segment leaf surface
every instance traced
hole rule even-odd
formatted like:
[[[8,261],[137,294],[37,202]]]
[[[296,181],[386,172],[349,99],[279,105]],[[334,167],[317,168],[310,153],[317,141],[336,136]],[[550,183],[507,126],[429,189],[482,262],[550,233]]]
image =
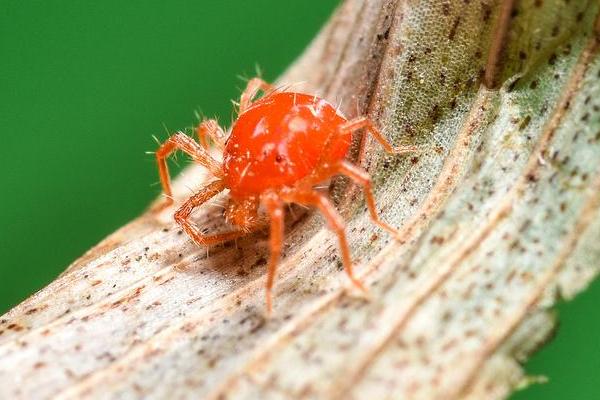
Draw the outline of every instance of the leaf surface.
[[[331,192],[348,221],[349,240],[359,275],[371,290],[368,300],[353,291],[340,267],[336,240],[315,212],[297,212],[287,226],[285,252],[276,283],[274,316],[264,319],[264,269],[269,252],[264,231],[210,250],[194,246],[172,221],[173,207],[158,214],[148,212],[113,234],[74,263],[51,284],[3,316],[0,322],[0,398],[276,398],[305,397],[320,398],[503,399],[524,380],[520,363],[546,339],[555,325],[549,309],[559,297],[572,298],[597,274],[600,257],[600,7],[597,1],[528,0],[518,1],[371,1],[347,0],[301,58],[281,77],[281,83],[305,82],[302,89],[341,103],[347,116],[369,114],[394,144],[417,144],[425,151],[405,157],[389,157],[368,140],[362,160],[374,178],[378,206],[384,219],[402,230],[399,242],[371,225],[359,190],[343,180],[334,181]],[[180,201],[209,179],[199,167],[190,167],[176,182],[176,196]],[[223,227],[219,199],[196,214],[195,222],[211,231]]]

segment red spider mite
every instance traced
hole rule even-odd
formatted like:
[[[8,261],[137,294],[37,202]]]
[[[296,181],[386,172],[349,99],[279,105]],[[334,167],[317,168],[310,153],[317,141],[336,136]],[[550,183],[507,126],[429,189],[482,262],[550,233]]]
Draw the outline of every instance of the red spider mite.
[[[271,294],[284,236],[284,205],[289,202],[318,208],[338,238],[345,271],[354,285],[364,291],[363,285],[354,276],[350,253],[346,238],[344,221],[328,197],[314,187],[336,175],[345,175],[362,187],[372,222],[397,237],[398,231],[379,219],[376,209],[369,176],[366,171],[344,159],[350,147],[353,132],[363,128],[377,140],[387,152],[398,154],[413,151],[415,147],[409,146],[394,149],[369,119],[363,116],[348,121],[338,110],[325,100],[313,95],[277,90],[259,78],[252,78],[240,97],[239,116],[232,126],[230,136],[225,141],[225,133],[214,120],[204,120],[197,128],[199,143],[179,131],[162,144],[156,152],[160,180],[167,199],[160,209],[172,203],[172,194],[166,158],[174,151],[180,150],[190,155],[194,161],[203,166],[216,178],[186,200],[174,215],[174,219],[197,245],[207,246],[225,242],[240,237],[265,226],[266,221],[258,212],[262,205],[270,223],[270,257],[266,282],[266,307],[269,314],[272,308]],[[225,189],[231,191],[225,213],[225,221],[239,228],[230,232],[206,235],[190,220],[191,212]],[[208,153],[208,137],[223,153],[223,161],[219,162]],[[254,101],[260,90],[264,96]]]

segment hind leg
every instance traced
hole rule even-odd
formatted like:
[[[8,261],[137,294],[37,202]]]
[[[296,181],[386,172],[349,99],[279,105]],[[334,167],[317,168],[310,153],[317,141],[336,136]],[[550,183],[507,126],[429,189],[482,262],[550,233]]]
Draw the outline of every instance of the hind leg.
[[[340,127],[340,131],[345,132],[353,132],[361,129],[365,129],[367,133],[371,134],[374,139],[383,147],[385,151],[391,154],[404,154],[418,151],[419,149],[415,146],[401,146],[394,148],[381,132],[369,118],[363,116],[351,120],[347,122]],[[366,137],[362,137],[359,153],[359,160],[362,161],[364,156]]]
[[[376,207],[374,197],[371,186],[371,179],[368,173],[361,168],[347,161],[343,160],[337,164],[336,173],[346,176],[362,187],[369,212],[371,220],[377,225],[390,233],[396,237],[400,236],[398,230],[392,227],[380,219]]]
[[[304,192],[300,192],[292,190],[282,197],[285,201],[316,207],[327,221],[329,228],[337,235],[342,258],[343,265],[347,275],[353,284],[359,289],[366,293],[366,289],[363,285],[354,275],[353,265],[350,254],[350,249],[347,242],[345,231],[345,223],[343,219],[327,196],[314,191]]]
[[[280,259],[284,233],[284,216],[283,203],[280,197],[275,193],[270,192],[262,196],[262,200],[270,219],[270,257],[267,271],[266,290],[266,302],[267,314],[271,315],[272,307],[272,290],[276,274],[276,270]]]

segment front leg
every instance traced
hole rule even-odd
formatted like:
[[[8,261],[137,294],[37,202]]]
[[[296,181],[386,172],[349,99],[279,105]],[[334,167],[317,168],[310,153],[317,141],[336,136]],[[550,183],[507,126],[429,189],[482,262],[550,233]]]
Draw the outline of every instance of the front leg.
[[[188,235],[196,244],[204,246],[218,244],[232,240],[247,234],[247,232],[240,230],[211,235],[206,235],[202,234],[198,226],[190,222],[190,215],[196,208],[202,205],[219,193],[224,190],[225,186],[222,180],[218,180],[208,184],[202,189],[187,200],[174,214],[175,221],[181,226]]]
[[[205,167],[216,177],[222,177],[222,169],[220,164],[209,155],[209,153],[190,137],[181,132],[178,132],[163,143],[155,153],[158,167],[161,184],[166,197],[165,203],[159,209],[159,210],[173,203],[172,192],[169,173],[166,159],[171,153],[177,150],[181,150],[191,156],[194,161]]]

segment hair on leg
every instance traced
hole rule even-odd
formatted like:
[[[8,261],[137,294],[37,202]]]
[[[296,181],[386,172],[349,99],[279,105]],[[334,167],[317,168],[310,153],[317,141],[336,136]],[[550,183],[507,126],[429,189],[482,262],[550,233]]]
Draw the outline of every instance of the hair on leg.
[[[254,98],[261,90],[265,93],[272,91],[274,88],[273,86],[262,79],[257,77],[256,77],[249,80],[245,89],[242,93],[240,97],[240,101],[239,112],[240,114],[247,110],[250,106]]]
[[[198,226],[190,222],[190,216],[193,211],[219,193],[225,189],[224,181],[218,180],[210,183],[192,196],[175,212],[174,216],[175,220],[195,243],[199,245],[205,246],[217,244],[229,241],[247,234],[247,232],[240,230],[217,234],[209,235],[202,234]]]
[[[225,133],[218,123],[215,119],[208,119],[201,122],[198,126],[196,130],[199,142],[205,150],[209,150],[209,138],[222,152],[225,147]]]
[[[188,136],[181,132],[178,132],[170,137],[163,143],[155,153],[158,167],[161,184],[164,192],[167,198],[163,206],[167,206],[173,203],[172,192],[169,173],[166,159],[170,154],[177,150],[181,150],[191,156],[194,161],[205,167],[215,176],[219,178],[222,176],[222,171],[221,164],[212,158],[205,149],[202,148],[198,143]]]

